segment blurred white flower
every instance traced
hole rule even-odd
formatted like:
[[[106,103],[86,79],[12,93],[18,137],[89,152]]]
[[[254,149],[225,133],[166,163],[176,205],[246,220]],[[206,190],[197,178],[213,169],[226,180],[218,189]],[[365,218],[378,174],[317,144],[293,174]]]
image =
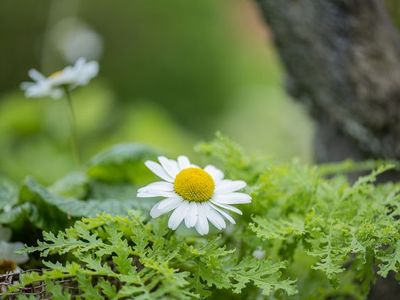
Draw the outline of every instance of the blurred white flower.
[[[76,18],[66,18],[58,22],[51,31],[50,36],[51,42],[53,46],[65,59],[67,61],[71,63],[76,61],[80,57],[85,57],[91,59],[99,59],[103,50],[103,40],[100,34],[99,34],[91,27],[83,21]]]
[[[13,242],[0,241],[0,261],[6,260],[13,261],[17,264],[22,264],[28,261],[29,259],[28,255],[26,254],[16,254],[15,252],[18,250],[22,249],[24,246],[24,244],[20,242]]]
[[[90,80],[97,76],[99,69],[98,62],[94,61],[87,62],[85,58],[79,58],[73,66],[68,66],[61,71],[56,72],[52,74],[49,78],[54,86],[68,86],[71,90],[79,86],[83,86],[89,84]]]
[[[64,91],[59,87],[53,86],[51,80],[36,70],[31,68],[28,73],[31,78],[34,82],[23,82],[21,85],[21,89],[25,91],[25,96],[29,98],[37,98],[50,97],[54,99],[58,99],[62,97]]]
[[[263,250],[260,247],[258,248],[257,249],[253,251],[253,257],[260,260],[264,258],[265,256],[265,251]]]
[[[226,224],[224,218],[235,225],[234,219],[225,211],[231,211],[240,214],[242,212],[231,204],[243,204],[251,202],[251,197],[244,193],[236,192],[245,187],[246,183],[240,180],[236,181],[225,179],[223,172],[211,165],[206,166],[204,169],[190,163],[189,159],[185,156],[178,157],[177,161],[168,159],[162,156],[158,158],[160,164],[152,161],[147,161],[145,164],[150,170],[163,180],[148,185],[138,190],[137,197],[163,197],[167,198],[159,202],[151,209],[150,214],[154,219],[173,210],[167,226],[173,230],[177,229],[183,220],[187,228],[194,227],[201,236],[209,232],[209,222],[214,225],[217,229],[221,230],[226,228]]]
[[[99,69],[98,63],[94,61],[87,62],[85,58],[79,58],[73,66],[67,66],[62,70],[54,73],[47,77],[46,77],[35,69],[31,69],[28,74],[35,82],[22,82],[21,87],[25,92],[26,97],[33,98],[50,97],[54,99],[60,99],[64,94],[64,88],[71,90],[79,86],[83,86],[88,84],[90,80],[97,76]]]
[[[14,252],[21,249],[25,246],[20,242],[9,242],[12,233],[11,229],[1,226],[0,227],[0,273],[13,272],[20,270],[18,265],[26,262],[30,259],[27,254],[18,254]]]

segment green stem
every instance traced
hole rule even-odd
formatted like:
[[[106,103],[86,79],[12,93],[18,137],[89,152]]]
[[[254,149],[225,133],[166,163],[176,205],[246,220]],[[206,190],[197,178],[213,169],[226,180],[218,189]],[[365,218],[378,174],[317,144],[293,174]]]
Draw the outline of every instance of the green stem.
[[[70,117],[71,135],[71,145],[73,156],[75,161],[78,166],[80,165],[80,153],[78,143],[78,136],[77,132],[76,119],[75,112],[72,100],[71,95],[67,87],[64,89],[65,91],[66,98],[70,113]]]

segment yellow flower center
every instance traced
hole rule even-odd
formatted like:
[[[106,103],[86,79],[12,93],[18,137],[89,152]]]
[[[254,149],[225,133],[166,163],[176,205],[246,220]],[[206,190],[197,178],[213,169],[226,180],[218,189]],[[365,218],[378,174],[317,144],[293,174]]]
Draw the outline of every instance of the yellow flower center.
[[[54,78],[57,77],[63,73],[63,70],[58,70],[60,71],[57,71],[53,73],[50,75],[49,76],[50,78]]]
[[[190,201],[201,202],[208,201],[212,197],[215,188],[215,184],[213,178],[206,172],[202,169],[198,168],[187,168],[178,173],[175,179],[174,184],[174,188],[175,192],[186,200]]]
[[[8,272],[12,272],[16,271],[17,265],[13,260],[3,259],[5,260],[0,260],[0,270],[1,274],[4,274]]]

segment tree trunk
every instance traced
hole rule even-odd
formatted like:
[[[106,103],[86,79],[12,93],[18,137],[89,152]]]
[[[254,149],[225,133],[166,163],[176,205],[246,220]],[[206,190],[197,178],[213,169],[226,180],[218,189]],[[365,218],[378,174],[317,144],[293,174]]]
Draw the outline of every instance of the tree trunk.
[[[376,0],[257,0],[265,18],[273,32],[276,44],[287,72],[287,89],[292,96],[307,105],[317,123],[316,146],[316,160],[320,162],[353,158],[357,159],[370,158],[381,158],[400,159],[400,39],[385,9],[382,1]]]
[[[400,38],[389,17],[382,0],[257,0],[263,16],[271,29],[282,61],[287,71],[286,83],[288,92],[296,99],[306,105],[316,122],[315,151],[316,162],[336,161],[349,158],[356,160],[372,158],[400,159]],[[370,299],[397,299],[400,294],[400,285],[394,280],[379,280],[370,293]]]

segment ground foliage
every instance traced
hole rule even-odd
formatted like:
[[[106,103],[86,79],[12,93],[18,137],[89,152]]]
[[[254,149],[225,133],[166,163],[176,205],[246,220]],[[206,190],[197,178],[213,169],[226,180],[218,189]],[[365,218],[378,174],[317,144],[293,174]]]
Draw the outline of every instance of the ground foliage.
[[[20,189],[14,184],[4,180],[0,186],[0,204],[14,214],[0,215],[2,223],[16,226],[18,217],[11,221],[13,215],[21,216],[19,210],[25,210],[28,219],[45,231],[37,246],[29,246],[26,251],[40,254],[47,270],[42,273],[27,273],[13,289],[37,281],[47,281],[49,293],[58,299],[70,297],[67,290],[54,283],[54,279],[75,278],[85,299],[121,298],[150,299],[185,299],[198,298],[225,299],[259,299],[270,296],[280,299],[365,299],[371,286],[378,276],[386,277],[391,271],[397,274],[400,265],[399,200],[399,185],[393,183],[375,184],[376,176],[395,166],[378,162],[363,164],[345,163],[320,167],[304,165],[295,160],[289,163],[279,163],[272,160],[245,155],[241,148],[219,134],[215,141],[197,146],[206,163],[214,163],[226,172],[226,177],[248,181],[247,192],[253,196],[252,204],[240,206],[244,215],[236,216],[237,224],[222,232],[212,231],[207,237],[199,237],[193,232],[182,228],[175,232],[169,230],[166,225],[167,217],[150,220],[147,214],[152,201],[135,199],[133,186],[143,178],[134,166],[140,166],[132,158],[136,152],[136,146],[111,151],[109,155],[102,154],[90,162],[87,173],[72,173],[47,189],[32,179],[26,180]],[[342,172],[372,167],[374,171],[350,184]],[[264,250],[265,258],[253,257],[254,250]],[[141,160],[155,154],[141,149]],[[138,169],[146,179],[146,170]],[[125,168],[125,161],[129,161],[129,167]]]

